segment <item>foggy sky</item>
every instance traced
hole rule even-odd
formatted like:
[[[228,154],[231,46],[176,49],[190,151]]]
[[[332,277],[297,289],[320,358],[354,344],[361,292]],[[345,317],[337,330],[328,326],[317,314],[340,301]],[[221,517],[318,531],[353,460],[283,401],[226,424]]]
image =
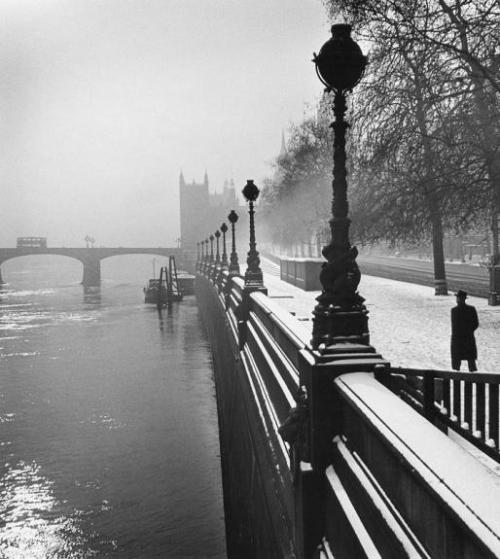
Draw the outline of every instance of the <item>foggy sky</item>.
[[[323,90],[310,60],[329,36],[329,25],[320,0],[0,0],[0,246],[14,246],[16,236],[47,236],[50,246],[84,246],[84,237],[91,234],[101,246],[172,246],[178,236],[178,178],[181,168],[187,181],[201,180],[206,168],[212,189],[222,187],[225,179],[233,178],[240,189],[249,177],[259,181],[270,172],[269,163],[279,150],[282,130],[303,117],[306,104],[314,106]]]

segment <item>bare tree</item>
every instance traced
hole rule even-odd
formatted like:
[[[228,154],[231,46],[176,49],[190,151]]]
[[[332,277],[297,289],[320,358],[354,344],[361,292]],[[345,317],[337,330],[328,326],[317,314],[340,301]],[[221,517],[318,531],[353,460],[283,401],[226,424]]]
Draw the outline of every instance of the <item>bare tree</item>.
[[[491,222],[494,262],[499,263],[497,219],[500,214],[500,143],[498,119],[500,112],[500,52],[498,44],[498,30],[500,26],[500,0],[423,0],[417,3],[401,0],[324,0],[332,16],[341,13],[356,25],[360,33],[374,44],[383,44],[398,29],[403,29],[405,37],[413,49],[419,49],[421,44],[440,61],[447,78],[435,76],[446,85],[437,93],[444,99],[462,99],[456,108],[465,119],[462,127],[455,127],[456,131],[462,130],[460,140],[468,149],[468,158],[475,162],[469,166],[486,174],[471,175],[471,183],[483,186],[485,181],[489,190],[489,211]],[[478,166],[477,158],[483,159]]]

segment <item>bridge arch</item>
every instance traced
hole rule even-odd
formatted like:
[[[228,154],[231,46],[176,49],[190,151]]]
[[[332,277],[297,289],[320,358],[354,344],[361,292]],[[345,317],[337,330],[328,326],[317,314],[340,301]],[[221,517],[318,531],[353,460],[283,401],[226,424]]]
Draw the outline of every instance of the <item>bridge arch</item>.
[[[50,275],[50,269],[64,268],[63,277],[62,281],[68,281],[71,283],[81,278],[84,264],[79,258],[63,254],[36,254],[29,255],[20,254],[16,255],[10,255],[6,257],[2,257],[0,261],[0,285],[10,282],[11,275],[22,274],[27,265],[22,262],[27,259],[31,259],[29,269],[35,269],[36,277],[45,276],[45,268],[47,268],[47,275]],[[4,265],[7,263],[14,263],[11,265]]]
[[[106,247],[94,248],[43,248],[36,247],[32,248],[0,248],[0,266],[4,262],[13,258],[22,256],[43,255],[53,255],[64,256],[78,260],[83,263],[83,273],[82,284],[88,287],[100,285],[101,279],[101,260],[115,256],[125,255],[146,254],[167,257],[171,255],[181,259],[183,254],[181,249],[177,248],[159,247],[122,247],[110,248]],[[0,283],[3,283],[2,276],[0,268]]]

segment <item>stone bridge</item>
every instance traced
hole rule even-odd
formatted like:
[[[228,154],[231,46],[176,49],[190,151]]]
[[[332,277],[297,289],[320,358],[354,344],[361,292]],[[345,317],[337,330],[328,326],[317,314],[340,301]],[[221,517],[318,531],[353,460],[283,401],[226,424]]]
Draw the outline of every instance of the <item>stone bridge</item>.
[[[345,341],[317,350],[310,346],[310,331],[275,300],[267,296],[265,289],[255,290],[238,274],[231,275],[207,255],[197,265],[196,296],[212,347],[219,417],[228,558],[333,559],[398,559],[407,558],[480,559],[500,557],[500,477],[446,434],[452,429],[499,463],[499,395],[500,375],[392,368],[373,347]]]
[[[0,248],[0,267],[3,262],[11,259],[24,256],[39,255],[56,255],[63,256],[75,259],[79,261],[83,264],[83,275],[82,284],[87,287],[98,286],[101,280],[100,264],[102,260],[110,257],[124,255],[147,254],[162,256],[167,257],[171,255],[176,257],[179,265],[183,255],[183,251],[178,248],[170,248],[160,247],[146,248],[142,247],[136,248],[127,248],[123,247],[111,248],[104,247],[98,248],[41,248],[35,247],[33,248]],[[2,283],[1,268],[0,269],[0,283]]]

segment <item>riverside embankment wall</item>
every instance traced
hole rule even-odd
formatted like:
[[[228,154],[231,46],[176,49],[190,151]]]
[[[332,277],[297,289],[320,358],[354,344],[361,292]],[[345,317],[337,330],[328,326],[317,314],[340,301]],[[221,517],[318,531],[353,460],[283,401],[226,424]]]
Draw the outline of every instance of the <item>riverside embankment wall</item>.
[[[266,295],[265,288],[245,286],[242,277],[233,277],[204,262],[198,264],[196,290],[199,306],[212,347],[219,418],[228,554],[230,559],[330,559],[427,557],[449,559],[475,559],[500,558],[500,478],[435,427],[429,409],[444,410],[442,391],[424,390],[423,410],[417,412],[394,393],[405,380],[403,371],[393,369],[371,346],[337,338],[330,346],[313,350],[309,343],[310,332],[276,301]],[[421,370],[425,387],[438,372]],[[496,376],[487,382],[500,384]]]
[[[240,357],[236,320],[231,321],[232,310],[225,312],[223,297],[206,278],[198,277],[195,284],[197,300],[212,349],[219,422],[228,557],[233,558],[273,558],[294,557],[292,523],[289,513],[292,507],[293,492],[283,485],[292,484],[286,471],[280,472],[276,470],[278,464],[271,448],[268,434],[262,428],[262,414],[252,381]]]

